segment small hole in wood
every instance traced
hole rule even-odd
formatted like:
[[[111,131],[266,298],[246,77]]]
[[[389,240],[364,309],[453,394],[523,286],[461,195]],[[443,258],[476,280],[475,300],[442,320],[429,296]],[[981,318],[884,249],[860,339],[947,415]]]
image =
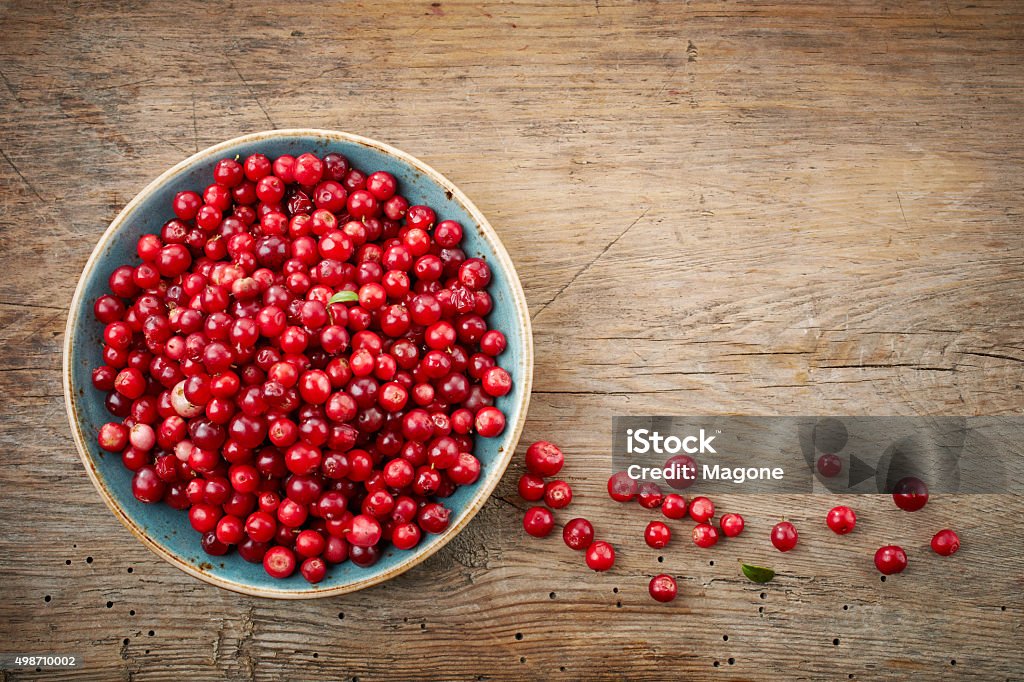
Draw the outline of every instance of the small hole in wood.
[[[427,628],[426,624],[425,623],[421,623],[420,625],[420,629],[422,630],[426,630]]]
[[[519,641],[523,640],[523,634],[521,633],[515,633],[515,638],[518,642]]]
[[[555,592],[550,592],[549,594],[549,598],[553,600],[556,599],[556,595],[557,596]]]
[[[338,614],[338,618],[339,620],[343,620],[345,616],[346,615],[342,612],[339,612]]]
[[[855,674],[851,673],[848,675],[848,679],[854,679],[854,675]]]
[[[149,654],[150,653],[150,649],[146,649],[145,652],[145,654]]]
[[[155,636],[155,632],[154,630],[150,630],[149,632],[148,630],[148,636]]]
[[[767,595],[765,592],[761,592],[763,593],[760,593],[760,598],[762,599],[766,599]]]
[[[66,565],[71,565],[72,563],[73,562],[69,559],[68,558],[65,562]]]
[[[849,609],[849,605],[844,605],[843,608],[844,611],[848,611]]]
[[[319,658],[319,654],[316,652],[315,651],[312,655],[312,656],[314,659],[318,659]]]
[[[764,608],[763,606],[758,608],[758,612],[763,614],[765,609]]]
[[[559,671],[564,673],[566,671],[566,667],[564,666],[560,666]]]
[[[709,562],[709,566],[714,566],[715,564],[714,560],[710,560]]]
[[[659,563],[663,563],[664,561],[664,557],[659,555],[658,560]]]
[[[622,608],[622,603],[621,601],[617,601],[616,606],[618,608]]]
[[[834,646],[839,646],[840,642],[839,638],[834,638],[832,642]]]
[[[86,563],[89,564],[93,563],[93,558],[90,556],[89,555],[86,559]]]
[[[50,602],[52,598],[50,595],[45,595],[44,598],[44,602]]]
[[[107,602],[106,603],[106,608],[110,609],[113,607],[114,603],[113,601],[109,601]]]
[[[886,583],[886,575],[885,577],[884,575],[880,577],[880,581],[884,583],[885,581]]]
[[[124,638],[123,640],[123,644],[126,645],[127,645],[130,643],[130,639],[128,638]]]
[[[617,594],[619,592],[619,588],[617,587],[613,587],[613,593]]]
[[[521,664],[526,662],[526,657],[520,657],[519,661],[520,661]]]
[[[735,659],[730,657],[727,661],[728,664],[731,665],[735,664]]]
[[[134,610],[130,610],[129,613],[130,616],[134,616],[136,615],[136,611]]]
[[[720,666],[720,662],[716,660],[716,661],[713,662],[713,667],[717,667],[716,668]]]
[[[1001,611],[1005,612],[1007,609],[1008,608],[1004,605],[1005,606],[1001,606]]]
[[[127,573],[132,574],[134,571],[133,567],[128,567],[127,569]]]
[[[729,637],[727,634],[723,634],[722,638],[724,642],[725,641],[729,641]]]
[[[955,666],[957,663],[955,659],[951,659],[950,664],[951,666]]]

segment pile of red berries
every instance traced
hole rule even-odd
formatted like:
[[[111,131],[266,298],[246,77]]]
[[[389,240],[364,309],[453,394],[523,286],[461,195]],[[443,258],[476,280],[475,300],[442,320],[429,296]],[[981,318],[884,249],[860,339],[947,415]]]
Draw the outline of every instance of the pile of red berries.
[[[118,266],[109,276],[109,292],[95,300],[95,316],[104,326],[102,364],[91,376],[114,418],[97,433],[101,448],[121,455],[124,466],[135,473],[131,487],[137,500],[185,509],[206,553],[219,556],[235,548],[246,561],[262,562],[268,574],[282,579],[299,570],[313,584],[324,579],[328,566],[349,560],[363,568],[377,562],[387,541],[400,551],[415,548],[424,533],[441,533],[448,527],[451,513],[440,500],[478,479],[482,465],[474,455],[474,436],[497,437],[505,429],[505,416],[493,403],[512,389],[512,377],[496,363],[507,344],[502,331],[489,329],[491,267],[482,259],[468,257],[461,247],[463,226],[401,196],[396,178],[383,170],[366,174],[335,152],[322,157],[309,153],[270,159],[261,154],[219,161],[205,190],[178,192],[160,233],[143,235],[136,243],[140,264]]]
[[[623,471],[612,475],[607,482],[608,495],[616,502],[627,503],[635,500],[646,509],[659,509],[668,520],[680,520],[688,515],[696,523],[691,532],[693,543],[702,549],[717,545],[721,535],[729,538],[739,536],[745,528],[744,518],[739,513],[725,513],[714,525],[715,505],[708,497],[698,496],[689,501],[679,493],[664,494],[657,484],[638,481]],[[520,496],[529,503],[544,500],[549,508],[534,506],[526,512],[523,523],[525,531],[536,538],[549,535],[555,523],[551,509],[561,509],[572,500],[571,488],[563,481],[544,481],[562,470],[564,455],[558,447],[546,441],[539,441],[528,448],[526,459],[527,473],[520,478],[518,488]],[[607,542],[594,542],[594,526],[584,518],[575,518],[565,524],[563,534],[564,542],[573,550],[587,550],[587,563],[593,570],[609,570],[614,563],[614,549]],[[919,479],[906,479],[898,484],[892,497],[897,506],[906,511],[918,511],[929,501],[927,489]],[[902,572],[907,564],[907,555],[901,547],[891,545],[880,548],[875,555],[875,566],[885,575]],[[796,527],[788,520],[773,525],[770,535],[772,545],[782,553],[796,548],[799,537]],[[838,535],[848,534],[856,526],[856,514],[849,506],[836,506],[826,516],[826,525]],[[677,598],[678,588],[675,578],[667,574],[653,576],[649,584],[649,594],[658,602],[669,602]],[[663,521],[655,520],[649,523],[644,532],[644,540],[651,549],[663,550],[672,540],[672,529]],[[959,549],[959,538],[953,530],[945,529],[938,532],[931,541],[933,552],[949,557]],[[693,466],[692,458],[681,456],[680,466]],[[688,487],[690,483],[680,482],[672,486],[680,489]]]

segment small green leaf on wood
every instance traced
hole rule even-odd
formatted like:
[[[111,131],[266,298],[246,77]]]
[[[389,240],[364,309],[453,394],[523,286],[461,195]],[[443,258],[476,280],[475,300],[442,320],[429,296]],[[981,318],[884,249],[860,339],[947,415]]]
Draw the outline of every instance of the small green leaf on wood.
[[[775,575],[775,571],[771,569],[763,567],[741,563],[741,569],[743,573],[747,578],[756,583],[766,583],[772,580]]]
[[[358,301],[358,296],[357,292],[345,290],[336,293],[328,299],[328,305],[334,305],[332,304],[354,302]]]

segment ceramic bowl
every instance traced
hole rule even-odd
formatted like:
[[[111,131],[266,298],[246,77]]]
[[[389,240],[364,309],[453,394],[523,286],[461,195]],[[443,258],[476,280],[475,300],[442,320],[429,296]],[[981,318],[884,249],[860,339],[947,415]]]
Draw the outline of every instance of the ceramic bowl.
[[[473,203],[449,180],[416,158],[383,143],[344,132],[299,129],[255,133],[223,142],[193,155],[163,173],[131,200],[105,231],[88,260],[72,300],[65,336],[63,371],[66,406],[73,436],[87,474],[114,515],[141,541],[163,559],[191,575],[218,586],[243,593],[271,598],[302,599],[345,593],[375,585],[409,570],[438,551],[467,525],[497,485],[517,445],[528,409],[533,365],[531,326],[526,301],[512,262],[493,228]],[[455,219],[465,227],[464,249],[468,256],[486,258],[494,274],[489,290],[495,302],[488,323],[506,334],[509,344],[499,361],[513,375],[514,389],[495,403],[507,416],[507,427],[498,439],[476,438],[476,455],[482,462],[482,477],[473,485],[460,487],[445,503],[453,510],[451,525],[442,535],[426,535],[414,550],[387,549],[376,565],[363,569],[348,562],[331,567],[324,582],[311,586],[297,573],[285,580],[270,578],[260,565],[246,562],[234,552],[216,558],[201,551],[198,534],[189,526],[187,514],[162,504],[144,504],[132,497],[130,472],[122,466],[119,455],[102,452],[95,437],[101,425],[113,418],[105,410],[103,394],[91,385],[91,369],[101,364],[102,325],[92,316],[92,304],[105,290],[109,275],[119,264],[139,262],[135,249],[137,239],[145,233],[159,233],[162,224],[172,216],[171,200],[178,191],[203,188],[211,182],[213,165],[221,158],[245,157],[257,151],[273,158],[283,154],[339,152],[349,158],[353,165],[364,170],[387,170],[399,180],[400,191],[413,204],[427,204],[436,210],[439,220]],[[419,579],[431,580],[425,572]]]

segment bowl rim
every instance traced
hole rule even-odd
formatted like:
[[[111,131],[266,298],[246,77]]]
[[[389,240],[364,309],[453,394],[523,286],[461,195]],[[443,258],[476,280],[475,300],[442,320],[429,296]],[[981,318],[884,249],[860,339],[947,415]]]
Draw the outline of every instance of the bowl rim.
[[[128,202],[102,234],[84,266],[71,301],[64,339],[62,367],[65,407],[74,442],[87,474],[108,507],[126,528],[154,553],[187,574],[228,590],[252,596],[282,599],[309,599],[349,593],[382,583],[409,570],[430,558],[468,525],[491,496],[510,462],[522,433],[530,402],[534,365],[532,327],[526,298],[512,260],[493,227],[479,209],[458,187],[439,172],[419,159],[390,145],[354,133],[314,128],[290,128],[256,132],[229,139],[194,153],[162,173],[149,183]],[[125,221],[143,201],[168,181],[196,164],[240,144],[290,137],[316,137],[352,143],[371,148],[405,162],[446,190],[462,205],[478,224],[481,235],[494,251],[495,259],[508,277],[516,314],[524,334],[522,391],[517,421],[511,425],[511,437],[506,446],[456,523],[449,527],[433,545],[412,553],[389,569],[378,574],[342,585],[296,591],[249,585],[209,573],[181,558],[148,536],[112,495],[98,473],[77,418],[76,398],[73,390],[71,359],[73,332],[79,324],[79,315],[86,282],[92,274],[109,242]]]

